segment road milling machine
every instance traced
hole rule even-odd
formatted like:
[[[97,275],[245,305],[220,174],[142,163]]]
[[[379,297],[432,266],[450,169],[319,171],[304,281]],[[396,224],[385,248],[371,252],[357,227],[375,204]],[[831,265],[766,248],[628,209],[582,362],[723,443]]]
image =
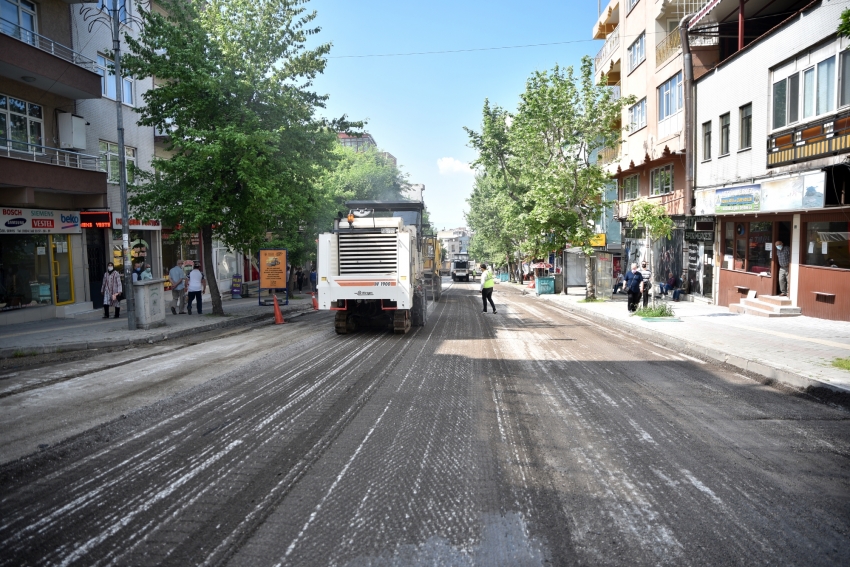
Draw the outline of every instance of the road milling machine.
[[[424,260],[427,251],[422,234],[422,215],[425,205],[420,201],[352,201],[345,204],[350,212],[335,219],[333,232],[320,234],[318,244],[318,309],[335,311],[335,331],[344,334],[361,329],[391,329],[396,333],[406,333],[414,326],[422,326],[426,323],[427,311]]]
[[[426,234],[423,238],[424,261],[423,262],[424,283],[428,298],[436,302],[440,301],[442,290],[441,259],[441,243],[438,237],[433,234]]]

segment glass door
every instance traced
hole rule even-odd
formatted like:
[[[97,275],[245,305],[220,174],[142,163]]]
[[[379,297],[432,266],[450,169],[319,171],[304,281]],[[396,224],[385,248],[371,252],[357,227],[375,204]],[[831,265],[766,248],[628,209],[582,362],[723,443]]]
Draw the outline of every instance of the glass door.
[[[74,303],[72,264],[69,235],[51,235],[52,267],[52,272],[54,296],[55,305]]]
[[[713,243],[709,242],[700,243],[700,256],[702,259],[702,272],[701,276],[702,280],[702,292],[704,296],[709,298],[712,297],[713,287],[713,268],[714,260]]]

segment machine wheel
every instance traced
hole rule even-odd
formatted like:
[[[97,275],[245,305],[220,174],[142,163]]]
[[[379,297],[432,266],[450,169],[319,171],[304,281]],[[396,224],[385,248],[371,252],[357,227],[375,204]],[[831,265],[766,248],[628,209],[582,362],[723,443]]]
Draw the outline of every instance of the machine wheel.
[[[400,309],[395,311],[393,322],[393,329],[395,334],[406,334],[411,329],[410,310],[402,310]]]
[[[337,334],[348,334],[348,311],[338,311],[335,316],[335,330]]]
[[[411,325],[420,327],[425,325],[427,316],[427,303],[424,294],[414,294],[413,303],[413,308],[411,311]]]

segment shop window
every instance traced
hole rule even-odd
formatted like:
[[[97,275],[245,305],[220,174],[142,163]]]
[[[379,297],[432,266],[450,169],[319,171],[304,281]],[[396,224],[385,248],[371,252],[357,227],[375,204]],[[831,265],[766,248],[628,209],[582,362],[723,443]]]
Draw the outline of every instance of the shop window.
[[[55,304],[60,305],[68,304],[74,302],[74,292],[70,235],[50,235],[50,242],[53,256],[52,269],[54,296]]]
[[[0,234],[0,311],[48,305],[53,304],[53,300],[49,236],[40,234]]]
[[[725,229],[725,239],[724,260],[723,267],[727,269],[740,270],[745,270],[746,264],[748,242],[747,241],[747,223],[739,222],[726,222]]]
[[[850,222],[843,221],[839,222],[805,222],[806,246],[803,256],[803,263],[807,265],[850,269]]]
[[[771,270],[772,246],[773,226],[773,222],[751,222],[749,225],[748,237],[747,241],[748,245],[748,254],[746,271],[753,273],[765,273],[769,275]]]

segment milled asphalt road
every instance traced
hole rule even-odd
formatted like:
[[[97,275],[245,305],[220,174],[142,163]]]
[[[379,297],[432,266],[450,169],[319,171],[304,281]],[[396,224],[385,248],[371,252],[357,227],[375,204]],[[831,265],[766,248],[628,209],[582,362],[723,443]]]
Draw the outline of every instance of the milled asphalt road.
[[[341,566],[498,565],[715,565],[736,564],[847,565],[850,543],[850,411],[775,390],[727,370],[599,326],[513,290],[496,289],[497,314],[483,315],[476,283],[452,285],[432,308],[428,324],[405,336],[369,332],[337,337],[329,313],[310,314],[282,327],[263,327],[194,347],[150,354],[159,384],[147,392],[143,375],[133,388],[113,388],[96,372],[6,396],[7,410],[18,412],[2,429],[22,429],[17,442],[30,447],[45,433],[29,423],[63,411],[81,433],[38,453],[0,466],[0,565],[337,565]],[[205,365],[207,375],[182,382],[181,364]],[[91,408],[113,407],[81,425],[85,391]],[[67,392],[75,392],[76,413],[63,408]],[[92,428],[90,422],[108,418],[118,410],[126,416]]]

